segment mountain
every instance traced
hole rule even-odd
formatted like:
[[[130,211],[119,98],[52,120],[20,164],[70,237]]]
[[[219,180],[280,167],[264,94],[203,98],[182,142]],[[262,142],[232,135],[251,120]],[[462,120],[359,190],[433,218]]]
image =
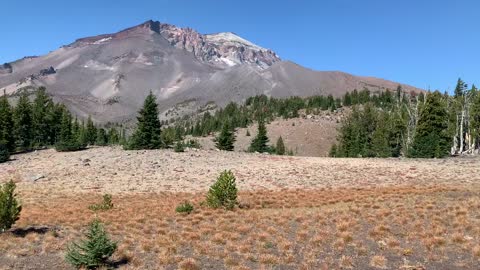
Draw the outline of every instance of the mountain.
[[[140,25],[111,34],[107,34],[79,39],[46,55],[26,57],[11,63],[6,63],[0,66],[0,88],[13,97],[20,91],[32,91],[39,86],[46,86],[49,93],[58,101],[65,103],[69,109],[81,117],[91,115],[96,122],[127,122],[135,118],[137,112],[150,90],[157,96],[162,118],[166,119],[196,112],[201,109],[223,106],[231,101],[240,102],[253,95],[264,94],[277,97],[331,94],[338,98],[346,92],[367,87],[373,92],[396,88],[398,83],[371,77],[360,77],[341,72],[317,71],[308,69],[288,61],[282,61],[278,55],[271,50],[263,48],[230,32],[204,35],[190,28],[182,28],[154,21],[148,21]],[[402,84],[404,91],[421,91],[421,89]]]

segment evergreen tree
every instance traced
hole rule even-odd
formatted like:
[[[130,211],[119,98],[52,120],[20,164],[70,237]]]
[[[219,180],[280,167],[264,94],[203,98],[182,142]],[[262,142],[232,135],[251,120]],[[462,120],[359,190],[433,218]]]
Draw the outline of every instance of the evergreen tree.
[[[268,145],[269,140],[267,134],[267,130],[263,119],[261,117],[258,123],[258,131],[257,135],[252,141],[249,150],[251,152],[257,152],[261,153],[270,151],[270,147]]]
[[[60,133],[60,141],[65,142],[70,142],[74,140],[72,129],[72,117],[70,113],[65,109],[62,119]]]
[[[9,152],[14,152],[15,148],[14,125],[13,117],[12,113],[12,109],[8,101],[5,91],[3,95],[0,99],[0,141],[4,142]]]
[[[402,86],[400,84],[397,86],[396,93],[396,99],[399,104],[402,100],[402,92],[403,94]]]
[[[72,125],[73,127],[72,120],[73,120],[71,115],[63,106],[63,112],[60,129],[58,139],[58,141],[55,146],[56,150],[61,152],[66,151],[77,151],[85,148],[85,145],[81,145],[80,143],[74,135]]]
[[[74,243],[68,246],[66,257],[67,262],[68,262],[77,268],[95,269],[106,265],[108,260],[117,249],[117,244],[110,239],[104,228],[103,224],[96,218],[91,224],[90,222],[86,235],[86,239],[81,241],[78,243]]]
[[[362,110],[355,106],[354,106],[351,114],[343,120],[339,131],[338,142],[339,144],[336,152],[336,156],[341,157],[372,157],[376,156],[375,150],[373,148],[373,135],[377,127],[378,115],[377,111],[371,103],[367,103]]]
[[[114,145],[119,144],[120,140],[120,136],[117,130],[118,129],[111,127],[108,133],[108,143],[112,145]]]
[[[438,158],[447,156],[450,148],[449,137],[447,133],[448,123],[448,115],[446,105],[442,100],[442,96],[438,91],[427,95],[425,105],[420,113],[420,115],[413,143],[410,149],[409,157],[431,158],[436,157]]]
[[[14,111],[15,136],[16,143],[21,150],[26,150],[30,149],[32,142],[33,137],[32,110],[31,104],[27,94],[23,93],[19,99]]]
[[[480,94],[476,92],[476,88],[475,90],[471,107],[470,114],[470,126],[472,131],[472,135],[475,141],[475,143],[474,147],[478,148],[480,136]]]
[[[460,97],[464,95],[465,91],[467,88],[467,84],[460,78],[458,78],[456,87],[455,88],[454,93],[454,97],[456,98]]]
[[[335,144],[333,144],[330,149],[329,153],[329,157],[337,157],[337,145]]]
[[[392,151],[390,147],[389,140],[387,125],[390,122],[386,114],[383,114],[377,123],[377,125],[372,135],[371,150],[371,156],[378,157],[392,157]]]
[[[47,116],[52,113],[53,107],[53,103],[49,96],[48,96],[44,87],[40,87],[36,92],[35,98],[33,102],[32,120],[33,130],[33,143],[35,147],[41,146],[45,146],[49,144],[52,140],[50,139],[52,126],[51,120],[53,120]]]
[[[95,144],[99,146],[104,146],[108,144],[108,137],[105,129],[101,128],[98,128],[97,131],[96,140]]]
[[[0,233],[10,229],[19,218],[22,207],[19,202],[17,198],[17,194],[15,193],[16,185],[12,180],[0,186]]]
[[[46,118],[45,120],[48,125],[49,130],[48,134],[48,138],[49,140],[47,144],[50,145],[54,145],[58,143],[60,141],[63,117],[66,110],[65,106],[62,104],[53,104],[52,108],[47,113]],[[70,116],[70,120],[72,120],[71,115]]]
[[[140,116],[136,118],[138,121],[137,128],[132,137],[130,142],[129,149],[157,149],[163,146],[161,138],[161,125],[158,116],[158,106],[156,102],[156,98],[151,91],[145,100],[143,107],[139,112]]]
[[[78,131],[76,135],[77,136],[75,136],[80,145],[87,146],[88,143],[87,138],[87,134],[85,125],[83,121],[79,125]]]
[[[76,116],[74,122],[73,120],[72,129],[73,137],[78,141],[80,141],[81,131],[80,125],[78,120]]]
[[[234,150],[235,135],[234,132],[228,123],[227,121],[223,126],[223,127],[220,133],[215,139],[215,144],[216,146],[219,150],[232,151]]]
[[[86,131],[86,140],[88,144],[93,145],[96,143],[97,139],[97,130],[91,118],[91,116],[89,116],[87,120]]]
[[[286,152],[285,146],[283,140],[281,136],[277,139],[275,150],[277,155],[284,155]]]
[[[0,163],[2,163],[8,161],[10,157],[10,152],[5,141],[1,141],[0,139]]]

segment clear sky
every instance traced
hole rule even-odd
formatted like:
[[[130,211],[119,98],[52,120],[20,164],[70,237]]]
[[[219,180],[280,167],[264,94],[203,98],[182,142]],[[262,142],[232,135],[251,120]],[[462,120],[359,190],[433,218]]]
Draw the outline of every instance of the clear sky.
[[[348,72],[356,75],[373,76],[401,82],[427,89],[452,90],[458,77],[462,77],[466,82],[480,84],[480,1],[474,0],[315,0],[308,1],[296,0],[278,0],[274,1],[250,0],[233,1],[221,0],[91,0],[72,1],[4,0],[1,6],[2,18],[0,25],[0,63],[9,62],[28,55],[42,55],[82,37],[115,32],[151,19],[195,29],[202,33],[231,31],[261,46],[272,49],[282,58],[316,70],[336,70]]]

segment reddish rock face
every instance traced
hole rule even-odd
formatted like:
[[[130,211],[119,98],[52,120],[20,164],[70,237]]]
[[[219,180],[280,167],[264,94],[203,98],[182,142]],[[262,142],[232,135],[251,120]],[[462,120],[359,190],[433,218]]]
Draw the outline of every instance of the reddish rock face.
[[[258,46],[240,37],[233,33],[222,33],[207,35],[201,34],[190,28],[181,28],[173,25],[152,21],[149,21],[131,28],[126,29],[115,34],[101,35],[77,40],[74,45],[98,44],[102,42],[106,42],[111,39],[122,39],[134,35],[142,34],[153,35],[158,34],[165,38],[174,47],[185,50],[192,53],[198,60],[206,62],[218,67],[227,67],[242,64],[250,64],[260,69],[264,69],[281,60],[273,51]]]

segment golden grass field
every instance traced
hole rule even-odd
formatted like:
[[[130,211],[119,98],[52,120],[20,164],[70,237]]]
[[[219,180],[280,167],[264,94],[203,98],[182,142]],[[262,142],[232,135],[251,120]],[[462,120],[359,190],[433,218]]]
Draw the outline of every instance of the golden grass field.
[[[192,151],[177,154],[170,150],[130,151],[106,147],[71,153],[60,153],[48,150],[14,156],[12,161],[0,165],[0,181],[15,179],[23,206],[21,218],[11,231],[0,235],[0,269],[71,269],[63,260],[67,244],[80,238],[86,226],[96,216],[87,206],[100,202],[104,193],[112,193],[115,208],[97,214],[119,247],[113,258],[116,267],[123,269],[480,269],[480,158],[465,158],[434,160],[380,159],[340,159],[305,157],[287,157],[211,151]],[[240,206],[233,211],[213,210],[200,205],[209,187],[223,169],[231,169],[237,177]],[[196,209],[189,215],[175,213],[175,206],[186,200],[193,202]]]

